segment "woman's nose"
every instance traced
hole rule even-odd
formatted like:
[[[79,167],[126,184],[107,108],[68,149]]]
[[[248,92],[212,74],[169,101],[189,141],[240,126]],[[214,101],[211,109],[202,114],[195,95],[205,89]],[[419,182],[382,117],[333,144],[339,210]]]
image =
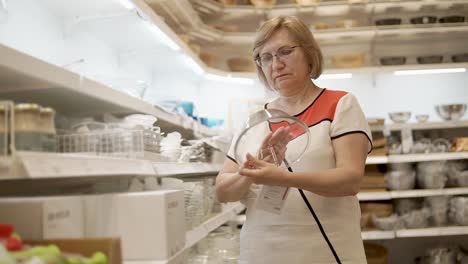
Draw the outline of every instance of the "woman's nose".
[[[280,59],[279,58],[278,56],[273,56],[272,62],[272,66],[271,64],[273,70],[278,69],[280,69],[284,67],[285,66],[284,62]]]

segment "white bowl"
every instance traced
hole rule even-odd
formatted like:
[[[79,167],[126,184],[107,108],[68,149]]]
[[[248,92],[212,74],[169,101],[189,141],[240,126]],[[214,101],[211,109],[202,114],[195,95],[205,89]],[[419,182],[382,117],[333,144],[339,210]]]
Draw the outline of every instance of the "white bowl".
[[[411,112],[392,112],[388,114],[390,115],[389,116],[392,121],[396,123],[405,123],[409,120],[411,116]]]
[[[422,115],[415,115],[416,120],[421,123],[425,122],[429,119],[429,115],[425,114],[420,114]]]

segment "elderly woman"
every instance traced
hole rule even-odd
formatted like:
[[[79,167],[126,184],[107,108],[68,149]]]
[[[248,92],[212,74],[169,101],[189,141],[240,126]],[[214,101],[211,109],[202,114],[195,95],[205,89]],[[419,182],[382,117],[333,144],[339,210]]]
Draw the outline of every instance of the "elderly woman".
[[[370,131],[364,115],[356,98],[347,92],[321,88],[312,81],[321,75],[323,64],[321,51],[308,28],[303,22],[294,17],[278,17],[265,22],[259,29],[255,40],[253,57],[257,65],[258,76],[266,87],[277,92],[278,97],[265,105],[265,109],[279,109],[301,120],[310,128],[311,143],[300,161],[292,166],[292,170],[287,170],[271,163],[271,158],[260,159],[249,155],[245,164],[240,164],[233,158],[232,147],[222,169],[216,179],[216,192],[218,200],[222,202],[242,201],[247,207],[247,218],[241,232],[241,249],[240,263],[258,264],[291,263],[366,263],[360,227],[360,207],[356,195],[359,190],[368,152],[372,149]],[[259,190],[255,186],[289,186],[289,192],[280,214],[275,214],[258,208]],[[278,129],[264,139],[262,148],[273,145],[282,146],[275,149],[281,153],[286,151],[285,145],[292,139],[287,129]]]

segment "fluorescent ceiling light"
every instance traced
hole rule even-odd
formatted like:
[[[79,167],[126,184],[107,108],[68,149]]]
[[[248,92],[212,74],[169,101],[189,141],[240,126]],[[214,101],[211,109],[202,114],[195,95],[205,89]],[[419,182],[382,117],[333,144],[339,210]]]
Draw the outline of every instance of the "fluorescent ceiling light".
[[[205,78],[209,80],[216,81],[226,81],[227,77],[214,74],[207,73],[206,75],[205,73]]]
[[[451,73],[459,73],[466,72],[466,69],[464,68],[451,68],[449,69],[435,69],[415,70],[408,70],[394,71],[394,75],[400,76],[403,75],[412,75],[431,74]]]
[[[229,80],[232,82],[243,84],[247,84],[250,85],[254,84],[254,80],[249,78],[235,77],[233,77],[229,75],[228,77],[228,81]]]
[[[119,1],[123,7],[124,7],[129,10],[131,10],[135,9],[135,7],[132,1],[130,0],[119,0]]]
[[[185,60],[188,65],[198,74],[202,75],[204,72],[203,68],[194,60],[189,56],[188,55],[184,55]]]
[[[250,85],[254,84],[254,80],[249,78],[233,77],[229,74],[226,76],[219,75],[208,73],[206,75],[205,73],[205,78],[209,80],[216,81],[225,82],[229,82],[243,84]]]
[[[318,78],[319,80],[334,79],[347,79],[352,78],[352,74],[350,73],[343,73],[341,74],[323,74]]]
[[[157,39],[163,42],[172,49],[176,51],[180,50],[180,48],[170,37],[154,24],[148,21],[146,21],[144,22],[147,28],[155,35]]]

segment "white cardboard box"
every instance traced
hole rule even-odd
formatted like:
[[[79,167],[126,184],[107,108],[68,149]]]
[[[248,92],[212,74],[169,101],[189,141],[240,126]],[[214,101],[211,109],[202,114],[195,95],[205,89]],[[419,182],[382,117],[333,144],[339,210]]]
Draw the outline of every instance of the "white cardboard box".
[[[155,191],[74,196],[36,197],[8,198],[0,198],[0,222],[13,224],[16,230],[24,239],[33,240],[69,238],[121,238],[122,252],[124,260],[160,260],[169,258],[180,250],[184,248],[186,233],[185,226],[184,191],[161,190]]]
[[[14,224],[15,231],[19,233],[23,239],[32,240],[36,240],[58,238],[84,238],[84,228],[83,205],[81,198],[76,196],[63,196],[59,197],[4,198],[0,198],[0,223]]]
[[[84,196],[85,206],[85,235],[87,238],[110,237],[121,237],[123,259],[128,260],[158,260],[167,259],[183,248],[185,245],[185,234],[184,195],[183,191],[175,191],[161,190],[159,191],[150,191],[146,192],[92,195]]]

